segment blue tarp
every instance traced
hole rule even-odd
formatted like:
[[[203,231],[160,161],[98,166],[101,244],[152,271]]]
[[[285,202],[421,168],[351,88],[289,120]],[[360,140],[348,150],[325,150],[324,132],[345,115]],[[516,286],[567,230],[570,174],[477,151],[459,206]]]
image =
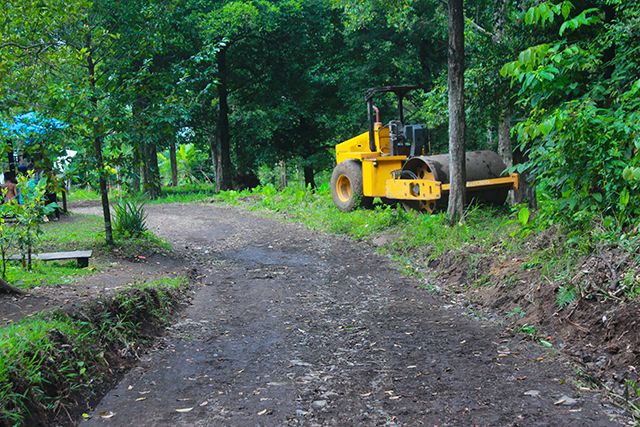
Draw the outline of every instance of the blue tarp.
[[[34,138],[44,135],[51,131],[65,128],[67,125],[61,121],[54,118],[47,118],[35,112],[30,112],[21,115],[15,116],[11,124],[0,120],[0,127],[3,134],[11,138],[19,138],[27,144],[33,142]]]

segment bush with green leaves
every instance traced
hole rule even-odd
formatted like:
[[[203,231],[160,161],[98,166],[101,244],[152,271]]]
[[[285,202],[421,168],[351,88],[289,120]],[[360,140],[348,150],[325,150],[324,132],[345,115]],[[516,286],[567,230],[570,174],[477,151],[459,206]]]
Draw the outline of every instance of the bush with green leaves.
[[[134,237],[133,238],[142,236],[147,229],[146,219],[147,220],[146,212],[144,208],[145,204],[143,200],[139,199],[121,199],[115,204],[114,209],[115,216],[114,225],[114,231],[120,236],[129,238],[130,237]]]
[[[618,0],[598,1],[593,4],[602,8],[575,9],[571,1],[543,2],[529,9],[524,18],[528,25],[558,26],[558,38],[554,41],[533,46],[521,52],[516,60],[505,65],[501,72],[519,86],[519,104],[529,113],[515,128],[522,149],[528,153],[529,161],[516,167],[517,171],[529,170],[557,202],[553,213],[555,217],[571,225],[586,226],[597,220],[607,228],[619,230],[635,226],[640,212],[640,198],[632,196],[640,190],[640,66],[637,53],[637,38],[630,35],[640,33],[640,23],[637,19],[640,6]],[[607,20],[604,7],[613,7],[616,19]]]
[[[14,235],[22,256],[22,264],[30,271],[32,267],[32,259],[33,249],[39,238],[42,233],[41,224],[45,215],[51,213],[52,206],[45,206],[45,195],[47,184],[46,178],[39,179],[32,173],[19,176],[17,186],[20,196],[20,203],[16,205],[15,201],[9,203],[7,208],[11,210],[11,215],[16,221]]]

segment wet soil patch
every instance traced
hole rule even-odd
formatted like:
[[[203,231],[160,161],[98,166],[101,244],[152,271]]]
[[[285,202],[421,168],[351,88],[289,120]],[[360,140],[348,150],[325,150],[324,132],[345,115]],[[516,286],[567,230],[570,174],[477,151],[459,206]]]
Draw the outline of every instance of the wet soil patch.
[[[204,283],[174,326],[98,405],[83,425],[127,426],[135,419],[137,426],[292,425],[615,425],[626,420],[618,410],[607,405],[596,391],[576,385],[573,365],[554,349],[546,349],[462,307],[452,297],[434,295],[420,289],[421,281],[400,276],[390,261],[375,254],[368,244],[305,229],[299,225],[261,218],[236,208],[205,204],[148,206],[149,222],[154,231],[174,244],[180,254],[197,266]],[[100,414],[113,414],[107,420]]]

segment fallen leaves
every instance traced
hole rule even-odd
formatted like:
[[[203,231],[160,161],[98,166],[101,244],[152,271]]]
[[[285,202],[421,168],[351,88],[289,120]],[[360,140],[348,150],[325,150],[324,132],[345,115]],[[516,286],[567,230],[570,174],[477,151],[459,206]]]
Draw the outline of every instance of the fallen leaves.
[[[104,419],[109,419],[116,415],[116,413],[111,411],[103,411],[99,413],[100,417]]]

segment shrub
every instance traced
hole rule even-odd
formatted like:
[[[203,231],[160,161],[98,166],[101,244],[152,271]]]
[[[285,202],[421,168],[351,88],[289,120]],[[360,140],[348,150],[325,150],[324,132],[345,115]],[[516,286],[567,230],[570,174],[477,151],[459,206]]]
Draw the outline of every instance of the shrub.
[[[119,235],[123,237],[140,237],[147,229],[146,221],[147,217],[144,208],[144,201],[133,199],[120,199],[114,207],[115,216],[114,227],[114,231]]]

